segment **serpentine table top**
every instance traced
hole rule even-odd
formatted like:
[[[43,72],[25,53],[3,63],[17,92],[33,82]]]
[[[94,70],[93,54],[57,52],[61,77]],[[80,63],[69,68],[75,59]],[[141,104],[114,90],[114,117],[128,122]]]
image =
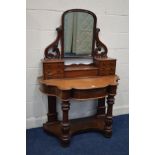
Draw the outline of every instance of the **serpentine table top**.
[[[42,84],[49,86],[55,86],[59,89],[63,90],[80,89],[88,89],[101,88],[106,87],[110,85],[111,86],[116,86],[118,83],[119,77],[116,75],[112,75],[110,76],[100,76],[90,77],[74,78],[69,78],[57,79],[43,80],[42,77],[39,77],[39,83]]]

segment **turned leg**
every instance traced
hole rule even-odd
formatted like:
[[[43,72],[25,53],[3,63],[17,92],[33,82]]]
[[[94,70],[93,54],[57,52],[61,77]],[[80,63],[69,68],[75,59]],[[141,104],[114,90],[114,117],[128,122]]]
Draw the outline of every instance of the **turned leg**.
[[[114,100],[114,96],[113,95],[109,95],[107,98],[107,107],[108,105],[107,109],[106,120],[105,132],[105,136],[110,138],[112,135],[112,115]]]
[[[69,101],[63,101],[62,104],[62,108],[63,116],[61,124],[62,134],[61,138],[62,144],[63,146],[67,146],[69,144],[70,140],[70,133],[69,135],[70,126],[68,116],[69,108],[70,110],[70,105]]]
[[[96,115],[98,117],[96,118],[103,117],[105,116],[105,109],[106,111],[105,102],[105,97],[103,98],[98,99],[97,113]]]
[[[48,118],[48,122],[46,123],[53,123],[57,121],[57,117],[56,106],[56,97],[54,96],[48,96],[48,113],[47,114]]]

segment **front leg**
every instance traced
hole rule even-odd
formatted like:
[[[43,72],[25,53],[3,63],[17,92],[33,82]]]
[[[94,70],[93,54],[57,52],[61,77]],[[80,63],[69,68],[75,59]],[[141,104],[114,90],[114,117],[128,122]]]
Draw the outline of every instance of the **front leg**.
[[[48,112],[47,117],[48,115],[48,119],[47,123],[55,123],[57,120],[56,104],[56,97],[54,96],[48,96]]]
[[[105,102],[105,97],[98,99],[97,113],[96,116],[97,118],[104,117],[105,117],[105,109],[106,111]]]
[[[61,138],[62,144],[63,146],[67,146],[69,144],[70,140],[70,133],[69,135],[70,126],[68,117],[68,113],[70,108],[70,104],[69,101],[63,101],[62,104],[62,108],[63,116],[61,124],[62,135]]]
[[[109,138],[112,136],[112,115],[114,100],[114,95],[109,95],[107,98],[107,102],[108,106],[107,110],[106,119],[105,134],[106,137]]]

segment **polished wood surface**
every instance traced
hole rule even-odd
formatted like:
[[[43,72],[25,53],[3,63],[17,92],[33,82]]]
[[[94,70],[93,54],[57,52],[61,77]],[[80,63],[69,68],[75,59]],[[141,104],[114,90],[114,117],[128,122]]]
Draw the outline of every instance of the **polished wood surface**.
[[[72,136],[81,132],[86,132],[91,130],[92,131],[98,131],[104,134],[105,132],[104,133],[105,123],[105,117],[99,117],[101,118],[93,117],[92,116],[90,117],[74,119],[70,120],[70,130],[67,138],[70,139],[71,137]],[[54,123],[45,123],[43,126],[46,131],[52,133],[56,136],[61,140],[62,139],[61,134],[62,130],[61,132],[61,121],[58,121]]]
[[[93,63],[91,64],[77,64],[65,65],[65,70],[67,71],[80,70],[86,70],[84,71],[89,70],[95,69],[95,70],[99,68],[95,67]]]
[[[113,75],[111,76],[102,76],[82,78],[78,78],[74,79],[76,78],[56,79],[44,80],[41,78],[39,78],[39,82],[42,84],[44,84],[48,86],[55,86],[60,89],[62,90],[79,89],[89,89],[100,88],[107,87],[109,85],[116,86],[117,84],[118,79],[119,79],[117,75]]]
[[[116,65],[116,59],[108,58],[93,58],[93,63],[89,64],[77,64],[65,65],[65,59],[46,59],[42,60],[43,66],[43,75],[44,79],[48,79],[63,78],[74,78],[83,77],[100,76],[115,75]]]
[[[71,136],[77,133],[92,130],[101,132],[106,137],[112,137],[112,114],[114,101],[114,97],[117,92],[117,88],[119,77],[115,75],[116,63],[116,59],[98,57],[100,58],[94,58],[92,64],[77,64],[65,65],[64,59],[46,59],[42,60],[43,66],[43,76],[38,78],[40,85],[40,90],[48,96],[48,121],[43,126],[45,131],[49,132],[56,136],[60,139],[63,146],[67,146],[70,142]],[[97,111],[95,115],[91,117],[72,120],[69,119],[70,99],[83,100],[93,99],[97,99],[98,101]],[[63,121],[57,121],[56,102],[56,97],[59,97],[62,101],[62,109]],[[105,98],[107,98],[107,106],[105,103]]]
[[[74,64],[70,65],[66,65],[64,69],[64,77],[67,78],[73,78],[84,77],[93,76],[97,76],[98,74],[98,68],[93,65],[88,65],[80,64],[76,65],[78,64]]]
[[[97,68],[98,66],[98,75],[102,76],[111,75],[115,75],[116,65],[116,59],[108,58],[94,58],[94,63]]]

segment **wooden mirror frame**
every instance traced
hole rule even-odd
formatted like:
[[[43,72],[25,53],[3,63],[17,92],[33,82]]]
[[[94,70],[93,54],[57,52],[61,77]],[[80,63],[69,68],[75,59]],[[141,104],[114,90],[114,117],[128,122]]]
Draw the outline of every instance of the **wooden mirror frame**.
[[[62,57],[64,57],[64,23],[65,19],[64,21],[65,16],[67,13],[76,12],[88,13],[89,14],[93,17],[94,22],[93,27],[93,33],[92,44],[91,55],[92,57],[94,49],[95,41],[95,33],[96,27],[97,19],[96,15],[92,12],[88,10],[78,9],[73,9],[65,11],[62,15],[62,50],[61,54],[62,52]],[[81,57],[86,57],[84,56],[75,56],[76,59],[78,57],[83,58]],[[69,56],[65,57],[65,58],[69,57],[69,59],[70,57],[71,56]],[[87,57],[91,57],[90,56],[87,55]],[[71,58],[74,58],[75,57],[72,57]]]
[[[103,58],[108,56],[107,55],[108,50],[106,46],[103,42],[101,42],[98,35],[100,30],[101,29],[97,28],[96,29],[97,19],[96,15],[92,12],[88,10],[80,9],[72,9],[65,11],[62,15],[61,26],[56,29],[57,33],[57,36],[54,42],[53,42],[45,48],[44,54],[44,58],[47,59],[64,58],[64,16],[69,12],[83,12],[88,13],[92,15],[94,19],[93,35],[92,48],[91,56],[92,58],[96,57],[99,58],[99,57]],[[58,46],[59,44],[60,41],[61,49],[61,53]],[[52,51],[52,53],[49,53],[50,48]],[[75,58],[74,57],[71,57],[71,58]],[[75,57],[76,58],[78,58],[79,57]],[[81,56],[80,58],[82,58]],[[86,58],[85,56],[84,58]]]

